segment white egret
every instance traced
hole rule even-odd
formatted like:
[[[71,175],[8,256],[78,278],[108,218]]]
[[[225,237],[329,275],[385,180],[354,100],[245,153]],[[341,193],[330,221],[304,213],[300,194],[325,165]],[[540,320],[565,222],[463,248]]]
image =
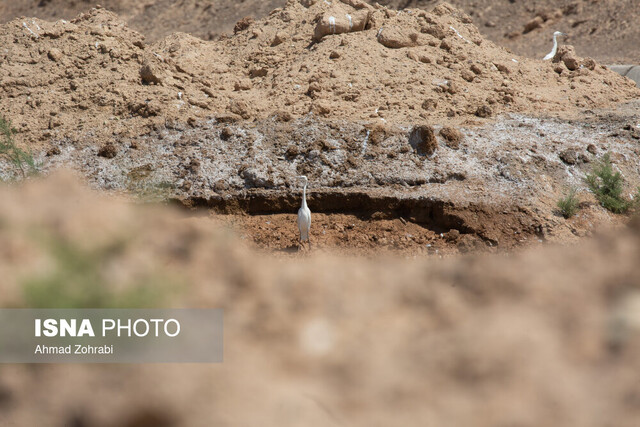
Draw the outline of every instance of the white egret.
[[[306,176],[297,177],[304,181],[303,194],[302,203],[300,208],[298,211],[298,217],[297,221],[300,234],[300,241],[301,243],[305,241],[309,242],[309,235],[311,220],[311,213],[307,205],[306,198],[306,189],[308,184],[308,180]]]
[[[557,37],[560,36],[566,36],[566,34],[559,31],[555,31],[553,35],[553,47],[550,53],[546,55],[543,59],[544,60],[550,60],[554,58],[556,54],[558,46]]]

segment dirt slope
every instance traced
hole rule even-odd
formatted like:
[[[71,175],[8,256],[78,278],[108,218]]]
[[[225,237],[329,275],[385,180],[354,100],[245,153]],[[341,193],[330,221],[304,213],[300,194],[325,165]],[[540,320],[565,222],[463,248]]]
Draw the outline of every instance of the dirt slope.
[[[231,113],[233,119],[260,120],[280,111],[288,117],[301,117],[311,112],[321,117],[357,121],[376,119],[398,124],[409,124],[425,120],[442,123],[474,123],[503,112],[569,112],[581,109],[603,107],[638,96],[638,91],[629,81],[588,60],[574,62],[574,72],[561,62],[557,64],[520,58],[484,39],[463,12],[442,5],[432,13],[417,11],[411,14],[382,9],[368,8],[367,30],[328,36],[312,45],[317,15],[360,13],[346,4],[317,3],[310,8],[295,3],[225,40],[209,43],[179,32],[150,47],[111,12],[96,8],[70,22],[51,23],[29,18],[13,20],[0,28],[0,40],[4,47],[0,53],[0,112],[12,119],[24,143],[47,142],[54,138],[82,139],[91,134],[93,144],[105,143],[114,135],[140,135],[174,120],[194,124],[196,120]]]
[[[451,0],[450,3],[468,13],[485,37],[523,56],[540,59],[551,49],[551,34],[557,30],[569,33],[568,43],[574,45],[581,56],[590,56],[603,63],[640,63],[640,52],[637,42],[640,30],[633,24],[639,20],[638,11],[633,2],[622,0],[535,0],[526,2],[503,0]],[[262,18],[275,8],[285,6],[286,0],[257,1],[253,0],[236,1],[228,0],[148,0],[142,1],[120,0],[105,0],[100,2],[104,7],[117,13],[134,29],[144,34],[149,42],[156,41],[176,31],[187,32],[205,40],[222,33],[230,34],[233,30],[235,22],[246,16]],[[42,19],[51,20],[63,18],[69,20],[97,3],[88,1],[50,0],[37,2],[32,0],[16,0],[0,3],[0,22],[7,22],[18,16],[35,16]],[[380,0],[379,3],[396,9],[411,8],[431,9],[442,2],[441,0]]]
[[[286,2],[282,0],[239,1],[231,0],[108,0],[95,1],[83,0],[78,1],[72,0],[19,0],[0,3],[0,24],[21,16],[37,17],[44,20],[72,19],[79,14],[99,5],[118,14],[130,27],[143,34],[148,42],[154,42],[175,32],[185,32],[206,40],[224,33],[231,33],[237,21],[248,16],[262,18],[275,8],[283,6]]]
[[[521,1],[499,0],[476,0],[472,2],[464,0],[450,0],[452,4],[463,9],[473,17],[475,23],[486,37],[499,44],[509,48],[521,55],[534,58],[542,58],[551,50],[552,42],[551,37],[554,31],[568,32],[567,43],[574,45],[580,55],[593,57],[604,63],[638,63],[640,59],[640,48],[638,42],[640,31],[635,23],[640,19],[640,12],[634,2],[623,0],[548,0]],[[417,7],[428,9],[441,2],[433,0],[381,0],[380,3],[398,8]]]

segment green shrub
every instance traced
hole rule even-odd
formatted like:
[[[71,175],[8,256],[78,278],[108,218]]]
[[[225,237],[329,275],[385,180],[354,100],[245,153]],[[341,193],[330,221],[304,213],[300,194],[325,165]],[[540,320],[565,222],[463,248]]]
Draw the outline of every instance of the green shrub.
[[[586,175],[585,181],[590,190],[603,207],[615,213],[622,213],[627,212],[632,205],[632,202],[622,197],[623,187],[623,179],[620,172],[614,172],[609,153],[607,153],[592,167],[592,173]]]
[[[560,198],[557,203],[557,207],[559,208],[561,213],[563,217],[568,219],[576,214],[579,208],[579,201],[577,196],[577,192],[575,188],[571,188],[565,196]]]
[[[0,155],[10,162],[16,169],[20,171],[23,177],[38,174],[38,166],[35,161],[31,152],[23,150],[16,145],[13,136],[17,131],[12,126],[10,121],[1,116],[0,117]]]

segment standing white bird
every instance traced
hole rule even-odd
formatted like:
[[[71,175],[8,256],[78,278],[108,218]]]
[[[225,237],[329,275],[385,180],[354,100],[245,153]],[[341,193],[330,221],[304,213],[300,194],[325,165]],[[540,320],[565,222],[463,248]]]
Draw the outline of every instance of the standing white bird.
[[[560,36],[566,36],[566,34],[559,31],[555,31],[553,35],[553,47],[550,53],[546,55],[543,59],[544,60],[549,60],[554,58],[556,54],[558,46],[557,37]]]
[[[300,208],[298,211],[298,217],[297,221],[300,234],[300,242],[308,241],[310,245],[309,238],[309,234],[311,222],[311,213],[307,205],[306,198],[306,189],[308,184],[308,180],[306,176],[299,176],[298,178],[302,179],[304,182],[302,203]]]

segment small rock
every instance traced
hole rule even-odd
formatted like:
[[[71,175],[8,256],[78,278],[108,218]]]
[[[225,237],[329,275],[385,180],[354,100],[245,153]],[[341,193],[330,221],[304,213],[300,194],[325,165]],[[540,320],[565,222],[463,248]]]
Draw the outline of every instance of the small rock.
[[[443,127],[440,131],[440,135],[444,138],[448,147],[454,149],[458,149],[461,141],[463,140],[463,136],[461,132],[456,129],[452,127]]]
[[[331,105],[329,102],[325,101],[320,101],[315,103],[314,103],[312,108],[313,112],[319,115],[325,116],[329,114],[331,111]]]
[[[288,36],[286,33],[282,32],[278,31],[280,32],[277,32],[271,44],[272,47],[278,46],[287,40]]]
[[[421,108],[427,111],[434,111],[437,107],[437,100],[435,99],[427,99],[422,103]]]
[[[426,125],[421,125],[414,127],[409,136],[409,143],[419,155],[426,156],[430,156],[435,153],[437,146],[437,141],[433,127]]]
[[[316,93],[321,91],[322,89],[319,83],[317,82],[311,82],[308,87],[307,92],[306,90],[306,95],[312,98],[315,98]]]
[[[567,45],[562,45],[558,50],[556,54],[553,59],[554,63],[562,62],[567,68],[572,71],[578,69],[580,65],[580,58],[575,54],[575,50],[573,46]]]
[[[470,68],[470,69],[473,73],[477,75],[481,75],[482,73],[482,69],[476,64],[472,64]]]
[[[113,143],[109,142],[101,147],[98,152],[98,156],[110,159],[115,157],[117,153],[117,149],[115,145]]]
[[[487,105],[482,105],[477,108],[475,115],[481,118],[486,118],[491,117],[493,113],[491,108]]]
[[[596,69],[597,64],[595,60],[589,57],[587,57],[582,61],[582,65],[586,68],[592,71]]]
[[[53,48],[49,50],[47,55],[49,59],[50,59],[55,62],[57,62],[62,58],[63,54],[61,50],[56,48]]]
[[[369,132],[369,143],[373,146],[379,145],[383,143],[383,141],[389,137],[391,133],[389,126],[378,121],[377,121],[372,124],[368,124],[366,127]]]
[[[59,147],[55,146],[49,149],[46,154],[47,157],[50,157],[54,155],[58,155],[61,154],[61,151]]]
[[[158,84],[162,84],[162,79],[159,70],[155,66],[148,62],[144,62],[140,70],[140,76],[143,84],[152,84],[150,83]]]
[[[572,71],[578,69],[580,65],[578,58],[574,56],[570,55],[566,55],[562,58],[564,63],[567,68],[568,69]]]
[[[241,100],[233,100],[229,105],[228,110],[232,113],[236,114],[240,116],[244,119],[248,119],[250,116],[248,111],[248,107],[245,101]]]
[[[250,167],[240,173],[241,177],[245,180],[245,184],[249,187],[260,188],[273,188],[273,182],[267,173],[256,168]]]
[[[364,30],[369,19],[370,15],[370,11],[365,9],[358,10],[349,14],[350,20],[343,8],[337,8],[325,12],[319,20],[314,31],[314,39],[317,43],[325,36],[329,35],[346,33]]]
[[[455,229],[451,229],[449,232],[444,235],[446,241],[450,242],[454,242],[458,240],[460,236],[460,234],[459,230]]]
[[[340,54],[336,51],[332,51],[330,54],[329,58],[332,59],[336,59],[340,58]]]
[[[494,63],[495,67],[503,74],[505,74],[507,75],[511,73],[511,69],[506,65],[501,63]]]
[[[292,120],[293,116],[287,111],[282,110],[278,110],[274,115],[274,117],[277,121],[284,122],[288,122]]]
[[[255,21],[254,18],[247,16],[238,21],[237,22],[234,27],[234,34],[238,34],[237,33],[245,30],[251,26]]]
[[[469,82],[473,82],[473,81],[475,77],[474,73],[468,70],[464,70],[461,72],[461,76],[465,81]]]
[[[578,154],[575,149],[567,149],[559,154],[560,159],[566,164],[570,165],[574,165],[577,163],[578,159]]]
[[[233,133],[229,126],[225,126],[222,130],[220,134],[220,138],[225,141],[228,141],[233,135]]]
[[[597,154],[597,147],[593,144],[589,144],[587,147],[587,151],[592,154]]]
[[[446,37],[446,33],[444,29],[441,25],[435,23],[433,24],[429,24],[431,25],[421,27],[421,32],[427,34],[428,34],[440,40],[444,39]]]
[[[388,48],[397,49],[408,47],[412,47],[425,44],[418,33],[408,31],[404,29],[393,27],[389,28],[383,28],[383,30],[380,34],[377,39],[379,43]]]
[[[418,55],[414,52],[410,50],[407,51],[407,56],[408,58],[413,60],[417,62],[419,61]]]
[[[451,82],[451,81],[447,83],[445,87],[447,93],[452,94],[452,95],[457,93],[460,92],[460,88],[455,82]]]
[[[240,121],[243,118],[238,115],[233,113],[222,113],[215,116],[217,123],[232,123]]]
[[[300,153],[298,146],[292,144],[288,146],[286,150],[285,155],[288,159],[292,159],[299,155]]]
[[[242,79],[239,81],[235,82],[234,86],[234,90],[237,91],[246,90],[250,90],[252,87],[252,83],[250,79],[244,78],[246,79]]]
[[[264,67],[260,67],[262,68],[254,68],[250,69],[249,74],[251,78],[261,77],[265,77],[268,73],[268,69]]]

